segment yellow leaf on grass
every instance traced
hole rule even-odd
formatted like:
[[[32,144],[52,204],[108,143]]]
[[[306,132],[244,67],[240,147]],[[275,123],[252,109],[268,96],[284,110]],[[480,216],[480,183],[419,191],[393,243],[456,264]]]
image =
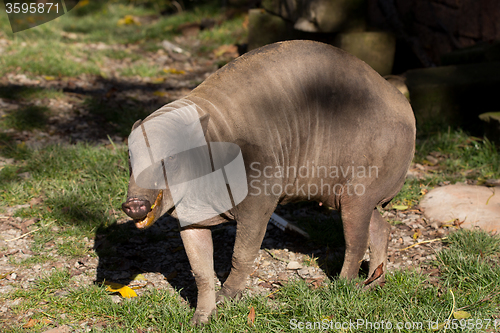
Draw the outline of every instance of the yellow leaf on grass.
[[[165,97],[163,96],[167,95],[167,92],[159,91],[155,91],[154,90],[153,95],[161,97]]]
[[[405,210],[409,208],[407,205],[393,205],[392,208],[398,210]]]
[[[178,70],[174,68],[165,68],[167,69],[163,69],[163,73],[164,72],[168,74],[183,74],[187,73],[183,70]]]
[[[125,15],[125,17],[121,19],[118,20],[118,26],[125,25],[130,25],[134,24],[140,26],[138,25],[142,25],[141,24],[134,16],[130,15]]]
[[[162,83],[165,81],[165,78],[159,77],[157,78],[153,78],[151,79],[151,83],[157,84]]]
[[[456,311],[453,313],[453,317],[456,319],[466,319],[471,317],[471,314],[465,311]]]
[[[85,6],[89,4],[89,0],[80,0],[74,8],[77,9],[75,8],[80,8]]]
[[[116,292],[120,293],[122,297],[127,298],[137,297],[137,295],[135,291],[129,287],[118,283],[110,283],[106,282],[107,287],[106,289],[107,291],[115,293]]]
[[[441,323],[437,325],[437,327],[434,326],[434,323],[432,327],[433,331],[438,331],[445,327],[446,323],[446,322],[442,323]]]
[[[44,79],[48,81],[51,81],[57,79],[53,76],[44,76]]]

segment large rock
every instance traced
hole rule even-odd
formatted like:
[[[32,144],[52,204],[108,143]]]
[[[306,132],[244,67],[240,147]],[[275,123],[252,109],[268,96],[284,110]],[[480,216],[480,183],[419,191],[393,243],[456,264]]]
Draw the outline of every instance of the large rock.
[[[485,42],[481,42],[473,46],[456,50],[449,53],[445,54],[441,57],[441,64],[443,65],[466,64],[497,61],[500,61],[500,42],[490,43]]]
[[[248,40],[248,49],[252,50],[265,45],[284,40],[290,39],[291,35],[289,26],[287,28],[287,22],[282,18],[278,16],[270,14],[261,9],[252,9],[249,11]]]
[[[500,145],[500,112],[490,112],[479,115],[479,118],[483,121],[484,127],[484,133],[487,138],[495,143],[495,144]]]
[[[395,38],[391,33],[381,32],[350,32],[338,34],[335,41],[335,46],[336,46],[354,55],[365,62],[382,75],[387,75],[391,73],[394,60],[395,48]]]
[[[488,63],[448,66],[411,70],[406,73],[406,83],[410,92],[412,105],[418,124],[442,122],[449,124],[458,125],[477,132],[482,132],[483,128],[482,124],[478,117],[482,113],[494,110],[500,110],[500,99],[498,99],[498,91],[500,91],[500,62],[490,62]]]
[[[294,23],[295,29],[307,32],[317,32],[326,33],[344,31],[362,31],[366,30],[366,0],[263,0],[261,4],[264,9],[269,12],[279,16],[290,22]]]
[[[458,184],[435,188],[427,193],[420,204],[424,211],[425,216],[441,222],[447,222],[451,223],[455,218],[465,222],[460,227],[471,229],[477,227],[487,231],[500,231],[500,186],[494,187],[477,186]]]

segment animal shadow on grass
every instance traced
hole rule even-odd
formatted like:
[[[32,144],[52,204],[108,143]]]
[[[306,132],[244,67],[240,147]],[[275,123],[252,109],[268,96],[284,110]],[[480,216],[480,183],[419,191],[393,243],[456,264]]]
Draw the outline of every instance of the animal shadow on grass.
[[[99,263],[97,268],[96,283],[107,281],[129,284],[135,275],[153,272],[161,273],[166,281],[175,289],[180,291],[180,295],[195,308],[197,292],[195,280],[191,272],[191,268],[180,237],[177,219],[165,215],[147,230],[137,230],[132,220],[119,224],[114,224],[108,227],[101,227],[96,231],[95,250],[99,257]],[[307,255],[312,258],[317,258],[316,261],[329,278],[337,278],[343,262],[344,244],[341,222],[336,212],[321,211],[316,203],[300,203],[277,207],[276,213],[298,212],[302,216],[298,219],[299,225],[312,236],[309,241],[297,234],[286,233],[269,224],[261,249],[277,250],[286,249],[290,252]],[[236,222],[232,221],[212,228],[212,233],[214,248],[214,270],[222,284],[229,275],[236,231]],[[291,275],[296,274],[292,271],[286,271]],[[156,285],[155,288],[169,287]]]

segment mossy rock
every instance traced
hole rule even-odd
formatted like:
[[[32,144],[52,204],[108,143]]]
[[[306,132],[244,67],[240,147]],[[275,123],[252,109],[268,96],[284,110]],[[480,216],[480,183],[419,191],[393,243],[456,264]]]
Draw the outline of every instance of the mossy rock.
[[[484,132],[486,137],[490,140],[494,142],[498,145],[500,144],[500,112],[490,112],[479,115],[479,118],[483,121],[484,127]]]
[[[354,55],[364,61],[374,69],[381,75],[387,75],[391,73],[394,61],[395,47],[395,37],[391,33],[383,32],[350,32],[338,34],[334,45]]]
[[[500,110],[500,101],[497,96],[500,85],[500,62],[488,62],[477,64],[446,66],[411,70],[406,73],[406,81],[411,97],[411,103],[417,119],[417,124],[438,123],[461,126],[479,136],[483,131],[483,125],[478,116],[491,110]]]
[[[282,41],[290,38],[288,31],[287,23],[285,20],[278,16],[270,14],[261,9],[252,9],[249,11],[248,40],[248,49],[250,50],[279,41]]]

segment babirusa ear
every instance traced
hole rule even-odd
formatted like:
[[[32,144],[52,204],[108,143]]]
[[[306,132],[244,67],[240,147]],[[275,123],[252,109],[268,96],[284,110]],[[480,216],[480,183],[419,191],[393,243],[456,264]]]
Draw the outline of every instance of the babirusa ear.
[[[206,132],[208,128],[209,118],[210,120],[210,116],[208,113],[199,118],[199,120],[203,130],[203,134],[206,135]]]
[[[142,121],[143,120],[138,119],[140,120],[138,120],[134,123],[132,127],[132,131],[134,130],[141,125]]]

